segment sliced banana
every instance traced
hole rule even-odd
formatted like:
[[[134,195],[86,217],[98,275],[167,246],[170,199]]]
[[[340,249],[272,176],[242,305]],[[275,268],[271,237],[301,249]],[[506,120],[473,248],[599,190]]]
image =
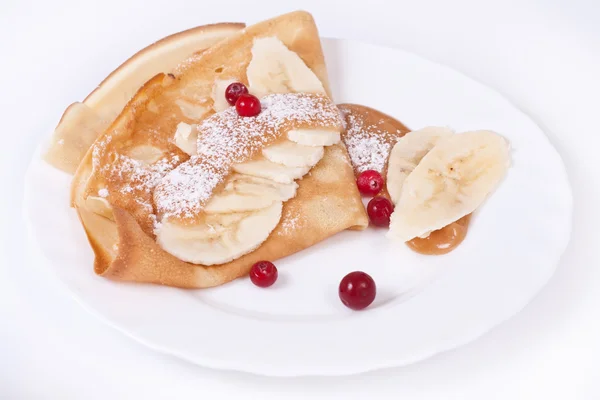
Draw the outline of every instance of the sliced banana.
[[[271,206],[249,214],[217,214],[207,215],[205,221],[195,226],[181,225],[166,221],[158,225],[155,231],[157,242],[163,249],[181,260],[195,264],[208,265],[222,264],[238,258],[252,251],[265,241],[281,219],[282,202],[275,202]]]
[[[219,79],[214,82],[212,93],[213,104],[213,108],[215,112],[219,112],[224,110],[230,107],[230,105],[226,99],[225,92],[228,86],[233,83],[237,81],[233,79],[219,80]]]
[[[264,242],[279,223],[281,219],[283,206],[282,202],[276,202],[270,207],[241,220],[238,226],[235,239],[237,243],[247,244],[247,250],[244,251],[244,254],[254,250]]]
[[[278,183],[272,180],[253,176],[234,173],[228,180],[225,189],[231,191],[244,195],[267,195],[276,198],[281,201],[287,201],[295,196],[298,185],[296,182],[288,183]]]
[[[187,100],[181,99],[177,99],[175,102],[180,109],[183,115],[188,118],[194,120],[200,120],[209,113],[210,109],[207,107]]]
[[[399,200],[392,215],[388,236],[404,241],[408,241],[416,237],[422,237],[433,231],[444,227],[477,209],[490,193],[494,191],[504,177],[510,165],[509,144],[503,137],[493,132],[481,130],[447,136],[439,140],[436,145],[421,161],[404,182]]]
[[[156,147],[149,145],[141,145],[130,148],[125,154],[130,157],[136,160],[141,162],[146,165],[152,164],[159,160],[164,154],[162,150]]]
[[[259,159],[261,160],[249,161],[234,165],[233,170],[239,173],[272,180],[279,183],[289,184],[302,177],[310,170],[310,167],[288,167],[284,165],[272,162],[265,159]]]
[[[253,177],[248,175],[234,174],[227,182],[223,190],[213,196],[203,210],[208,214],[219,213],[235,213],[253,211],[265,208],[277,201],[285,201],[291,198],[295,195],[297,184],[293,182],[289,184],[281,184],[265,179]]]
[[[99,196],[88,196],[85,200],[84,206],[87,210],[106,218],[114,221],[114,217],[113,213],[112,208],[106,198]]]
[[[246,70],[250,92],[260,98],[268,94],[275,93],[306,92],[311,93],[325,93],[322,83],[314,73],[295,52],[291,51],[275,36],[255,39],[252,49],[252,58]]]
[[[190,125],[184,122],[180,122],[177,126],[176,131],[174,135],[174,141],[177,147],[189,155],[193,155],[197,154],[197,131]]]
[[[289,140],[305,146],[328,146],[336,144],[340,141],[340,132],[332,130],[312,129],[296,129],[294,130],[290,130],[287,134]]]
[[[433,127],[433,126],[410,132],[399,139],[390,153],[388,164],[387,179],[387,188],[393,202],[397,203],[399,199],[404,181],[415,168],[426,154],[433,148],[440,138],[452,135],[454,131],[445,127]]]
[[[304,146],[288,140],[266,147],[262,150],[262,154],[270,161],[290,167],[311,167],[315,165],[320,161],[324,154],[324,148],[321,146]]]
[[[246,195],[235,193],[224,193],[214,195],[205,207],[204,210],[207,214],[221,213],[244,212],[257,210],[265,208],[273,204],[274,200],[271,196],[265,195],[262,196]]]

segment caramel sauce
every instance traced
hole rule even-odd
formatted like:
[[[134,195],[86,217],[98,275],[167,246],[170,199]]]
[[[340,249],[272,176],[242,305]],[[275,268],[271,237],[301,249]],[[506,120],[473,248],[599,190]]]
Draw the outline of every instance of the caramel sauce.
[[[469,214],[439,230],[431,232],[431,234],[426,238],[414,238],[406,243],[408,247],[418,253],[426,255],[442,255],[450,252],[460,245],[463,241],[467,234],[471,214]]]
[[[344,117],[347,129],[342,134],[342,138],[348,150],[356,176],[366,170],[372,169],[380,172],[385,179],[387,172],[388,159],[392,148],[398,139],[411,131],[404,124],[392,117],[379,111],[365,106],[354,104],[340,104],[338,106]],[[431,233],[427,238],[415,238],[406,243],[409,248],[418,253],[426,255],[442,255],[450,252],[460,245],[466,236],[470,219],[470,214],[447,226]],[[379,195],[390,198],[385,186]]]

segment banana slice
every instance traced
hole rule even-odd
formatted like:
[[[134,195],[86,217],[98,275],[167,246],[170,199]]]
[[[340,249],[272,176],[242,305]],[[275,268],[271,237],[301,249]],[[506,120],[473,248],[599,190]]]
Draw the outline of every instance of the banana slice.
[[[273,197],[266,195],[260,196],[248,195],[244,195],[236,193],[225,193],[214,195],[205,207],[204,211],[209,214],[221,213],[244,212],[252,211],[262,209],[272,205],[275,199]]]
[[[149,165],[154,163],[160,159],[164,154],[162,150],[156,147],[149,145],[139,145],[131,148],[124,154],[136,160],[141,162],[145,165]]]
[[[259,159],[261,160],[250,161],[243,163],[234,165],[233,170],[239,173],[272,180],[279,183],[289,184],[305,175],[310,169],[310,167],[289,167],[281,164],[275,163],[265,159]]]
[[[340,141],[340,132],[331,130],[311,129],[296,129],[294,130],[290,130],[287,135],[289,140],[305,146],[328,146],[336,144]]]
[[[312,167],[320,161],[324,154],[324,148],[321,146],[304,146],[288,140],[283,141],[283,142],[269,146],[263,149],[262,154],[270,161],[290,167]]]
[[[99,215],[111,220],[114,220],[114,216],[113,213],[112,208],[106,198],[99,196],[88,196],[85,200],[85,209]]]
[[[288,183],[278,183],[268,179],[248,175],[238,174],[233,174],[229,179],[226,185],[225,190],[233,191],[242,195],[254,195],[259,196],[266,195],[274,197],[281,201],[287,201],[295,196],[298,185],[296,182]]]
[[[286,201],[294,196],[298,185],[294,182],[289,184],[279,184],[269,180],[245,175],[235,174],[227,182],[222,192],[214,195],[205,207],[204,211],[209,214],[218,213],[235,213],[252,211],[265,208],[277,201]]]
[[[265,241],[281,219],[282,202],[275,202],[271,206],[250,214],[243,213],[222,215],[218,214],[207,215],[205,221],[195,226],[186,226],[168,222],[164,222],[158,225],[155,231],[157,242],[163,249],[181,260],[196,264],[208,265],[222,264],[238,258],[254,250]]]
[[[313,93],[325,93],[322,83],[314,73],[295,52],[291,51],[276,37],[267,37],[255,39],[252,49],[252,58],[246,70],[250,92],[259,98],[272,93],[308,92]]]
[[[396,204],[400,197],[404,181],[415,168],[426,154],[433,148],[440,138],[452,135],[453,131],[451,129],[443,127],[425,127],[425,128],[407,133],[407,134],[399,139],[390,153],[388,165],[387,178],[387,188],[393,202]]]
[[[192,126],[184,122],[180,122],[177,126],[176,131],[174,135],[174,141],[176,146],[189,155],[193,155],[197,154],[197,131],[191,128]]]
[[[440,229],[472,212],[480,206],[489,194],[494,191],[504,177],[510,165],[509,144],[504,138],[494,132],[481,130],[447,136],[439,140],[436,145],[421,161],[404,182],[400,198],[392,215],[388,236],[404,241],[408,241],[416,237],[426,236],[429,232]]]
[[[213,87],[212,94],[213,104],[213,108],[215,112],[219,112],[224,110],[230,107],[230,105],[225,97],[225,92],[228,86],[233,83],[237,81],[233,79],[227,79],[225,80],[216,80]]]
[[[177,99],[175,102],[179,107],[183,115],[188,118],[194,120],[200,120],[208,114],[210,110],[208,107],[187,100],[181,99]]]

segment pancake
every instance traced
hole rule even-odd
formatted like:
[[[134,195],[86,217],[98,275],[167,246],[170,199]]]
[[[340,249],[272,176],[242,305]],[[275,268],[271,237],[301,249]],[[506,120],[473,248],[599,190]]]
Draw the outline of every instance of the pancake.
[[[76,208],[96,257],[94,268],[97,274],[114,280],[142,282],[189,288],[199,288],[216,286],[247,274],[254,262],[265,259],[274,261],[309,247],[345,229],[364,229],[369,223],[355,183],[353,171],[347,151],[341,142],[326,146],[321,160],[296,182],[298,187],[294,197],[284,202],[279,221],[268,237],[258,248],[231,261],[214,265],[205,265],[186,262],[166,251],[157,243],[155,218],[166,218],[156,203],[156,187],[164,184],[165,176],[184,165],[205,160],[188,154],[173,140],[179,126],[202,126],[212,118],[219,118],[215,88],[232,80],[243,82],[252,89],[259,87],[248,80],[248,71],[257,39],[274,38],[299,57],[303,63],[319,79],[323,95],[307,94],[307,98],[315,100],[315,96],[330,96],[327,73],[317,29],[309,13],[293,12],[249,27],[232,35],[203,52],[194,55],[176,67],[173,74],[158,74],[147,82],[133,97],[115,120],[94,143],[77,169],[72,186],[72,205]],[[335,124],[313,119],[306,126],[294,125],[293,128],[333,128]],[[294,79],[276,97],[284,100],[286,92],[294,93]],[[273,132],[273,142],[262,141],[264,146],[282,140],[282,131]],[[202,145],[204,137],[200,136],[197,144]],[[221,185],[211,189],[218,191]]]

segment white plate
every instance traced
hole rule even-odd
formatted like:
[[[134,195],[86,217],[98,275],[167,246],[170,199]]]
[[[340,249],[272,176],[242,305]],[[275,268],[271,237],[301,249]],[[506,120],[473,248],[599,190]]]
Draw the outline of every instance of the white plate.
[[[513,149],[513,166],[500,188],[474,217],[467,239],[457,250],[445,256],[433,257],[419,256],[402,245],[395,245],[384,238],[384,231],[344,232],[308,250],[276,262],[281,275],[276,285],[266,290],[254,287],[247,278],[210,290],[181,290],[172,288],[112,282],[96,276],[92,269],[93,255],[74,211],[68,208],[69,177],[42,162],[36,155],[27,174],[25,213],[33,236],[52,269],[86,308],[119,330],[153,348],[204,366],[278,376],[351,374],[384,367],[405,365],[469,342],[521,310],[550,278],[570,237],[572,197],[562,160],[537,125],[494,91],[454,71],[402,51],[349,41],[324,39],[324,47],[336,101],[368,105],[390,114],[414,129],[427,125],[448,125],[459,131],[490,128],[510,139]],[[360,269],[372,275],[378,286],[378,298],[368,310],[354,313],[343,306],[337,296],[337,284],[346,273]]]

